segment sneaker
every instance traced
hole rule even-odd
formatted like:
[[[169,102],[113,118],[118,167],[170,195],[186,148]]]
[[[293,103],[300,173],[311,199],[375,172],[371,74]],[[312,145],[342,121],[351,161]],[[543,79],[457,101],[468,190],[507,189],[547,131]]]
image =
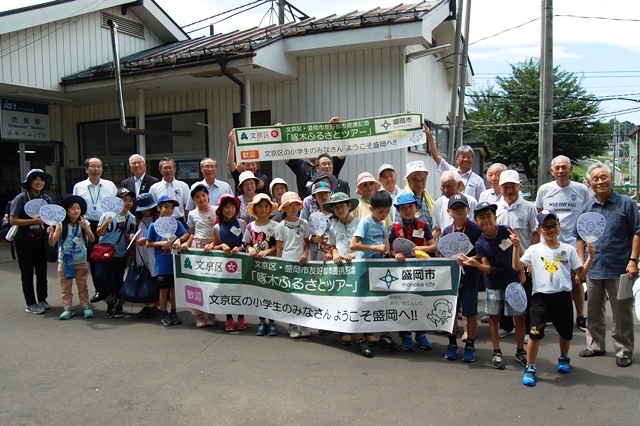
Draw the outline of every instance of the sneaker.
[[[152,308],[147,306],[144,306],[136,315],[138,319],[141,319],[148,318],[148,316],[152,310]]]
[[[423,350],[428,351],[432,349],[432,345],[431,344],[426,337],[427,336],[423,333],[421,334],[417,334],[416,336],[415,343]]]
[[[526,367],[527,365],[527,356],[526,358],[527,353],[526,350],[521,350],[523,351],[516,351],[515,358],[515,360],[522,364],[522,365]]]
[[[373,352],[369,346],[364,338],[363,338],[359,340],[358,339],[357,344],[359,349],[362,356],[369,358],[373,358],[374,356]]]
[[[290,338],[295,339],[299,339],[301,336],[301,332],[299,327],[295,325],[289,325],[288,331],[289,335]]]
[[[247,328],[246,323],[244,317],[240,317],[239,315],[236,329],[239,330],[244,330]]]
[[[462,361],[467,363],[471,363],[475,361],[476,358],[475,353],[475,347],[471,346],[466,346],[462,357]]]
[[[504,370],[505,369],[505,365],[503,361],[503,358],[501,353],[496,353],[494,352],[492,356],[491,364],[494,369]]]
[[[522,384],[529,387],[534,387],[536,384],[536,380],[535,376],[536,372],[535,368],[528,366],[530,367],[525,367],[524,374],[522,380]]]
[[[107,305],[107,310],[105,316],[107,318],[113,318],[115,313],[117,302],[117,301],[115,297],[110,301],[106,301]]]
[[[91,297],[90,302],[92,303],[96,303],[101,301],[105,299],[104,298],[100,293],[101,292],[97,292]]]
[[[91,307],[89,306],[84,306],[83,309],[83,314],[84,318],[92,318],[94,317],[94,313]]]
[[[363,335],[366,340],[368,345],[371,347],[377,346],[379,341],[372,333],[367,333]]]
[[[236,330],[233,318],[232,319],[231,317],[226,319],[225,327],[225,331],[230,332],[234,331]]]
[[[488,324],[490,322],[490,318],[489,315],[486,315],[482,317],[480,321],[482,323]]]
[[[208,314],[205,320],[206,327],[207,326],[211,326],[215,325],[216,321],[216,317],[215,314]]]
[[[164,311],[161,315],[161,323],[165,326],[172,326],[173,324],[173,323],[170,316],[168,312]]]
[[[45,312],[43,308],[38,304],[33,304],[28,306],[27,306],[25,310],[26,312],[34,314],[42,314]]]
[[[458,347],[459,346],[451,344],[447,346],[447,349],[444,356],[445,359],[452,361],[456,360],[458,355]]]
[[[414,350],[414,346],[412,338],[410,334],[409,334],[402,337],[402,341],[401,346],[402,350],[408,352],[413,352]]]
[[[117,302],[115,306],[113,317],[114,318],[120,318],[124,317],[123,307],[123,303],[125,302]]]
[[[51,307],[46,300],[45,300],[38,303],[39,306],[46,311],[51,309]]]
[[[318,335],[322,337],[323,337],[327,336],[331,334],[331,331],[327,330],[318,330]]]
[[[145,318],[149,319],[156,318],[160,316],[161,314],[161,310],[156,306],[154,306],[148,313],[147,317]]]
[[[265,336],[267,333],[267,324],[264,322],[260,322],[256,331],[256,335],[259,336]]]
[[[60,314],[59,319],[62,320],[66,320],[74,316],[75,314],[73,308],[65,308],[63,312]]]
[[[524,339],[524,344],[528,344],[530,338],[528,334],[525,334]]]
[[[588,331],[587,330],[587,320],[586,318],[582,316],[578,316],[576,319],[576,324],[579,329],[584,332]]]
[[[195,325],[196,327],[201,328],[206,326],[206,322],[204,316],[197,316],[195,321]]]
[[[508,331],[506,330],[501,328],[500,330],[499,328],[499,336],[500,338],[504,338],[515,333],[515,329],[510,330],[512,331]]]
[[[171,322],[172,320],[172,325],[179,325],[183,323],[182,319],[176,314],[178,313],[171,313],[170,316]]]
[[[342,334],[340,343],[344,346],[350,346],[352,343],[352,335],[350,334]],[[370,346],[368,342],[367,344]]]
[[[558,357],[558,359],[557,372],[565,374],[570,373],[571,369],[570,364],[570,359],[567,355],[562,355]]]
[[[393,340],[390,334],[383,334],[385,335],[381,335],[380,339],[378,341],[380,346],[387,349],[389,351],[395,351],[398,349],[399,345],[395,342]]]
[[[271,337],[278,336],[279,332],[277,328],[277,324],[274,322],[269,322],[268,327],[268,336],[273,336]]]
[[[299,327],[300,331],[300,337],[303,338],[309,338],[310,336],[310,332],[308,328],[303,326],[301,326]]]

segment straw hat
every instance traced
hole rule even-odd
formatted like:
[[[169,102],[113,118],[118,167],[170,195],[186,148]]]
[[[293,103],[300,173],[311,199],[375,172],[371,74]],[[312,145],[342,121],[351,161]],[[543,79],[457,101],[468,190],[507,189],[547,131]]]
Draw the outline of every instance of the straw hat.
[[[271,210],[269,216],[274,214],[278,207],[278,203],[272,201],[268,195],[263,193],[260,193],[255,195],[251,202],[247,206],[247,213],[253,217],[257,218],[258,217],[254,209],[255,205],[259,204],[263,199],[269,202],[271,206]]]

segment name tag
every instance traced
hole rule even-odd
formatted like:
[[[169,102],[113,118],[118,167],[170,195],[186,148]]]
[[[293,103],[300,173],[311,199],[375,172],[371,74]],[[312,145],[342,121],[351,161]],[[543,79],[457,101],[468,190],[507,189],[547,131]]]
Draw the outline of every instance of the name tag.
[[[414,229],[412,235],[412,237],[417,238],[424,238],[424,230],[422,229]]]
[[[512,241],[509,239],[505,239],[500,243],[499,247],[504,251],[508,249],[508,248],[512,246]]]

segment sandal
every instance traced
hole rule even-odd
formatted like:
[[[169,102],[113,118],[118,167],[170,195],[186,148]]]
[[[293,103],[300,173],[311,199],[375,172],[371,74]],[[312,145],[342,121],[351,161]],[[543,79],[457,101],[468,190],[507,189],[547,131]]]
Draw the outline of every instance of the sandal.
[[[585,348],[579,352],[579,356],[582,357],[592,357],[605,355],[605,350],[596,350]]]
[[[631,365],[633,363],[632,362],[631,358],[625,356],[621,356],[616,358],[616,365],[619,367],[627,367]]]

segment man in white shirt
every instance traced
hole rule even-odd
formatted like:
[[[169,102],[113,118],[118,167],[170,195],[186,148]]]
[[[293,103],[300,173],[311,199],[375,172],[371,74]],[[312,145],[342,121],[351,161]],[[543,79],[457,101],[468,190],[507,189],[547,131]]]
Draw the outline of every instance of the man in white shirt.
[[[209,205],[216,207],[220,198],[224,193],[234,195],[233,191],[230,185],[226,182],[216,179],[217,167],[217,161],[211,158],[207,157],[202,159],[200,163],[201,169],[204,179],[199,183],[203,183],[208,188],[209,194]],[[186,207],[189,212],[196,208],[195,202],[190,198]]]
[[[488,202],[492,204],[496,204],[501,197],[501,190],[499,184],[500,174],[507,169],[506,165],[499,163],[494,163],[487,169],[487,181],[490,187],[481,193],[478,202]]]
[[[582,211],[582,207],[590,198],[588,187],[580,183],[571,181],[570,176],[573,168],[568,157],[561,155],[552,160],[550,171],[556,179],[540,186],[536,199],[536,206],[538,213],[544,209],[554,209],[560,221],[560,229],[559,240],[575,247],[576,239],[573,235],[577,220]],[[580,330],[586,331],[586,319],[584,315],[584,291],[580,279],[576,276],[573,285],[572,292],[576,313],[576,323]]]
[[[166,195],[177,201],[179,205],[175,207],[172,216],[176,219],[181,221],[186,228],[186,218],[188,214],[188,210],[186,206],[190,198],[190,191],[189,187],[185,182],[175,179],[176,165],[175,161],[171,158],[165,157],[159,161],[159,169],[163,179],[151,186],[149,193],[152,194],[156,201],[162,196]]]
[[[397,184],[397,174],[393,165],[384,163],[379,167],[378,172],[379,177],[378,179],[381,185],[378,191],[386,191],[390,195],[392,199],[394,204],[398,195],[403,191]],[[392,204],[390,213],[389,217],[394,218],[396,211]]]
[[[463,194],[464,187],[460,175],[454,171],[444,171],[440,178],[440,188],[443,194],[435,202],[433,212],[433,223],[432,232],[435,239],[438,239],[441,234],[442,230],[453,223],[453,219],[448,212],[448,202],[451,197],[457,194]],[[472,196],[466,195],[469,209],[470,207],[469,219],[473,221],[472,213],[475,209],[477,202]]]
[[[93,157],[85,159],[85,171],[88,177],[87,179],[76,183],[73,189],[73,195],[77,195],[83,198],[87,204],[87,209],[85,217],[90,223],[90,227],[95,236],[102,212],[100,202],[104,198],[108,196],[115,196],[117,192],[117,186],[111,181],[101,178],[103,170],[103,162],[98,158]],[[95,288],[95,281],[94,277],[95,263],[91,260],[90,255],[97,240],[93,243],[89,242],[87,248],[87,258],[89,262],[92,279]],[[91,303],[96,303],[103,299],[96,288],[96,293],[90,298]]]

